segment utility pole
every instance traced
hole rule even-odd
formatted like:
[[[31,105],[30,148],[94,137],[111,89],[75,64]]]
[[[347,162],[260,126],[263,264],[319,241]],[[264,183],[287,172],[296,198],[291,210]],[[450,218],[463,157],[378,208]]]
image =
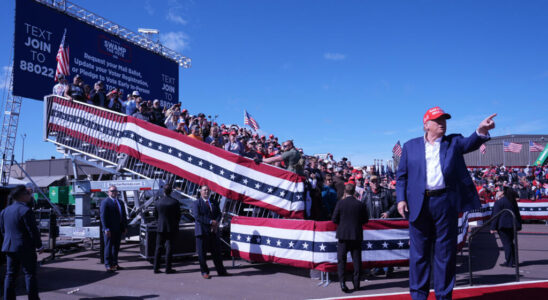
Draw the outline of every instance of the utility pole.
[[[25,141],[27,136],[25,132],[24,134],[21,134],[22,141],[22,145],[21,160],[21,164],[25,163],[24,162],[24,153]]]

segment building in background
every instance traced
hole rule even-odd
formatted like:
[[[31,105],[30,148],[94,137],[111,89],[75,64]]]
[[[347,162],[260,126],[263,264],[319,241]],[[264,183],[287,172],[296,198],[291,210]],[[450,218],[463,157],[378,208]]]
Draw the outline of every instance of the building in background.
[[[541,152],[530,152],[529,146],[531,141],[545,147],[548,142],[548,134],[542,135],[524,135],[517,134],[513,135],[507,135],[494,137],[483,145],[486,146],[482,154],[482,148],[464,155],[466,165],[470,167],[481,166],[500,165],[502,164],[506,166],[522,166],[533,165],[533,164]],[[521,150],[517,153],[504,151],[504,142],[513,143],[521,145]]]

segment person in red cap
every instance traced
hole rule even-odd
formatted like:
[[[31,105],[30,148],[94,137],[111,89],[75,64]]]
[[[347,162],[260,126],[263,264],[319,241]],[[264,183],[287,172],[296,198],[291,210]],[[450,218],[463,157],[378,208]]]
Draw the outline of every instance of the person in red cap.
[[[409,273],[410,291],[412,299],[427,299],[430,287],[431,266],[434,272],[434,291],[437,299],[451,299],[455,280],[458,213],[481,207],[479,197],[472,179],[466,168],[463,155],[479,148],[482,144],[490,139],[488,132],[496,126],[493,120],[496,114],[489,116],[480,123],[476,131],[467,137],[457,134],[446,135],[446,121],[452,117],[439,107],[433,107],[426,112],[423,118],[425,135],[408,141],[403,146],[398,170],[396,176],[397,209],[402,216],[409,219],[410,251],[410,268]]]

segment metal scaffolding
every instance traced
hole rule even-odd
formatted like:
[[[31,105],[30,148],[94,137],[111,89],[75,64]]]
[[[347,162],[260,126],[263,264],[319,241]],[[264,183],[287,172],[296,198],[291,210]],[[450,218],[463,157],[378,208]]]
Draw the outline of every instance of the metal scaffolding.
[[[1,154],[0,171],[0,183],[3,185],[8,185],[12,166],[13,164],[13,154],[15,146],[18,126],[20,112],[21,110],[22,98],[17,96],[13,96],[12,92],[13,82],[13,72],[11,72],[9,76],[9,88],[5,102],[2,123],[2,129],[0,137],[0,148]]]

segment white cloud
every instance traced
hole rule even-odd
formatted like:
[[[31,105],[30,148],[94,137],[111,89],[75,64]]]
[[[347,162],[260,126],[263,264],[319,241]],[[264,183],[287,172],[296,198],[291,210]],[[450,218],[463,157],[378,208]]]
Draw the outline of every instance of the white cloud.
[[[176,51],[182,51],[188,49],[189,45],[189,39],[188,35],[183,32],[178,31],[180,32],[173,32],[161,33],[160,36],[160,40],[162,44],[168,48],[169,48]]]
[[[346,55],[341,53],[325,53],[324,55],[324,59],[328,60],[339,61],[344,60],[346,57]]]
[[[174,23],[182,25],[185,25],[189,22],[180,15],[176,14],[173,10],[169,10],[167,16],[166,14],[166,19]]]
[[[11,66],[3,66],[0,73],[0,90],[3,89],[8,89],[9,87],[10,79],[12,68]]]
[[[185,25],[189,22],[184,18],[183,17],[183,13],[180,11],[186,11],[188,7],[182,6],[184,5],[177,0],[172,0],[168,1],[168,11],[165,19],[176,24]]]
[[[149,0],[145,1],[145,3],[144,8],[146,12],[150,15],[154,15],[155,11],[152,5],[151,4],[150,0]]]

